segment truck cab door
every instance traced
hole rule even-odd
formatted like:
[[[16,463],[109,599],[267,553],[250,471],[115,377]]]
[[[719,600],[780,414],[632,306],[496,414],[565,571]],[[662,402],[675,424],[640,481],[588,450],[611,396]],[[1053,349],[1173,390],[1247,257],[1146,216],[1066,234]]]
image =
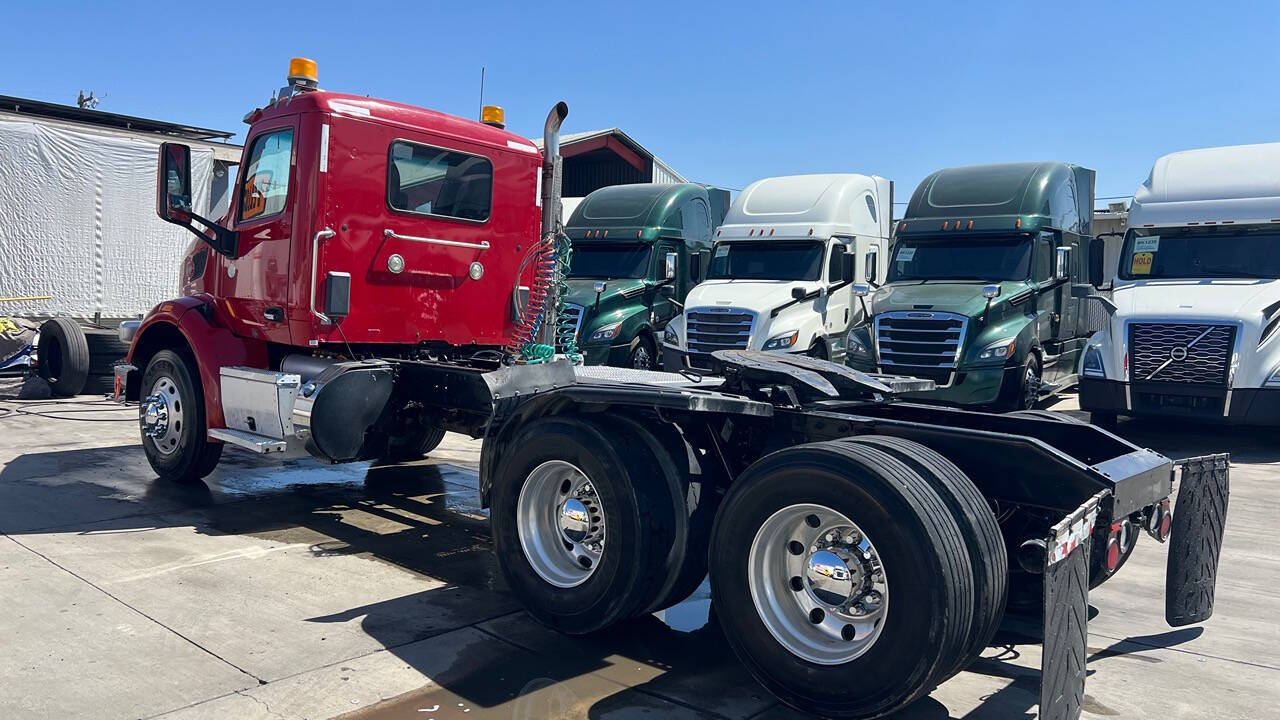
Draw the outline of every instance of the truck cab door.
[[[852,284],[844,282],[840,269],[846,254],[853,254],[857,239],[847,238],[833,238],[828,251],[825,284],[830,290],[827,294],[823,322],[824,334],[837,343],[842,351],[846,333],[853,316],[852,297]],[[821,307],[815,302],[815,308]]]
[[[291,342],[287,318],[290,280],[289,275],[297,180],[296,176],[297,116],[283,118],[254,129],[246,145],[240,174],[229,214],[232,229],[238,232],[236,258],[223,260],[218,279],[218,295],[225,301],[233,331],[238,335],[283,343]]]

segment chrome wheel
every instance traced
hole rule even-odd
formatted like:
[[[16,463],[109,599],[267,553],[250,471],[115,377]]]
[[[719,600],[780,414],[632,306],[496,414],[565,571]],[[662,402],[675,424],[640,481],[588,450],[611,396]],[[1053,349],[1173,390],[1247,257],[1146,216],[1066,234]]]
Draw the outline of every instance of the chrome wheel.
[[[141,401],[139,412],[143,435],[151,440],[157,451],[164,455],[169,455],[176,451],[179,445],[184,417],[184,411],[181,397],[176,384],[170,377],[161,375],[153,384],[150,394]]]
[[[749,586],[754,605],[768,632],[791,653],[807,661],[824,665],[843,664],[863,655],[876,641],[884,624],[889,599],[887,579],[877,551],[860,529],[843,514],[819,504],[799,504],[780,509],[764,522],[754,537],[748,558]]]
[[[635,349],[632,353],[631,359],[632,369],[650,370],[654,368],[654,360],[653,355],[646,343],[642,341]]]
[[[1027,365],[1023,382],[1024,394],[1022,405],[1022,409],[1033,409],[1038,401],[1041,384],[1041,379],[1038,370],[1034,361],[1030,361]]]
[[[517,532],[524,555],[536,573],[545,581],[557,587],[574,587],[586,581],[593,573],[601,558],[606,537],[605,519],[598,495],[589,478],[576,466],[560,460],[551,460],[538,465],[528,474],[517,501]]]

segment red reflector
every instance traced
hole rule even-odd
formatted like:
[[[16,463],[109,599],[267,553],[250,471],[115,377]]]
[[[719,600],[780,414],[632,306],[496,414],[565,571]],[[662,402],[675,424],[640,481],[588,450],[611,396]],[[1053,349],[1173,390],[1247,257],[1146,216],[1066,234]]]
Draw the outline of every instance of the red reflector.
[[[949,229],[949,221],[944,221],[941,229],[945,231]]]
[[[1107,546],[1106,565],[1108,573],[1113,573],[1118,568],[1120,560],[1120,544],[1118,538],[1113,537],[1108,540]]]
[[[1160,536],[1166,539],[1170,536],[1172,518],[1171,513],[1165,512],[1161,520],[1160,527]]]
[[[969,220],[971,221],[968,221],[966,229],[972,229],[974,225],[974,220]]]
[[[1015,221],[1015,228],[1021,228],[1022,223],[1021,218],[1017,218]]]

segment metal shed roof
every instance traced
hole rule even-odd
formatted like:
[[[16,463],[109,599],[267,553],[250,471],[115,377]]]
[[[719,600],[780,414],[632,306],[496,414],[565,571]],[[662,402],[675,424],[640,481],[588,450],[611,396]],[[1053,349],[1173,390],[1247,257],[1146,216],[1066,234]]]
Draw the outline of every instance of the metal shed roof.
[[[235,133],[114,113],[37,100],[0,95],[0,111],[17,113],[140,132],[155,133],[196,140],[228,140]]]
[[[614,138],[621,144],[623,148],[640,155],[651,162],[653,166],[652,183],[678,183],[689,182],[685,177],[640,144],[619,128],[614,127],[588,131],[563,134],[560,139],[562,155],[566,149],[576,145],[589,144]],[[541,149],[542,141],[538,138],[535,142]]]

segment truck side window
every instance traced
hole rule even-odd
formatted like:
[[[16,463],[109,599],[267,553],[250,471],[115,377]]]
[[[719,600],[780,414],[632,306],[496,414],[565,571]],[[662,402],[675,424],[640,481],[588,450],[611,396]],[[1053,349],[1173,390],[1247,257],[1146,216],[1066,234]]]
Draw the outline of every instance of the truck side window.
[[[1035,259],[1033,280],[1037,282],[1043,282],[1052,278],[1055,252],[1052,235],[1041,235],[1036,242]]]
[[[878,223],[877,213],[874,199],[870,193],[864,196],[869,213],[871,217],[872,221]]]
[[[390,207],[400,211],[483,222],[489,218],[492,202],[493,165],[486,157],[401,141],[391,143],[388,164],[387,196]]]
[[[239,219],[243,221],[252,220],[277,214],[284,209],[288,192],[292,151],[293,128],[260,134],[254,141],[248,157],[248,163],[242,176]]]

